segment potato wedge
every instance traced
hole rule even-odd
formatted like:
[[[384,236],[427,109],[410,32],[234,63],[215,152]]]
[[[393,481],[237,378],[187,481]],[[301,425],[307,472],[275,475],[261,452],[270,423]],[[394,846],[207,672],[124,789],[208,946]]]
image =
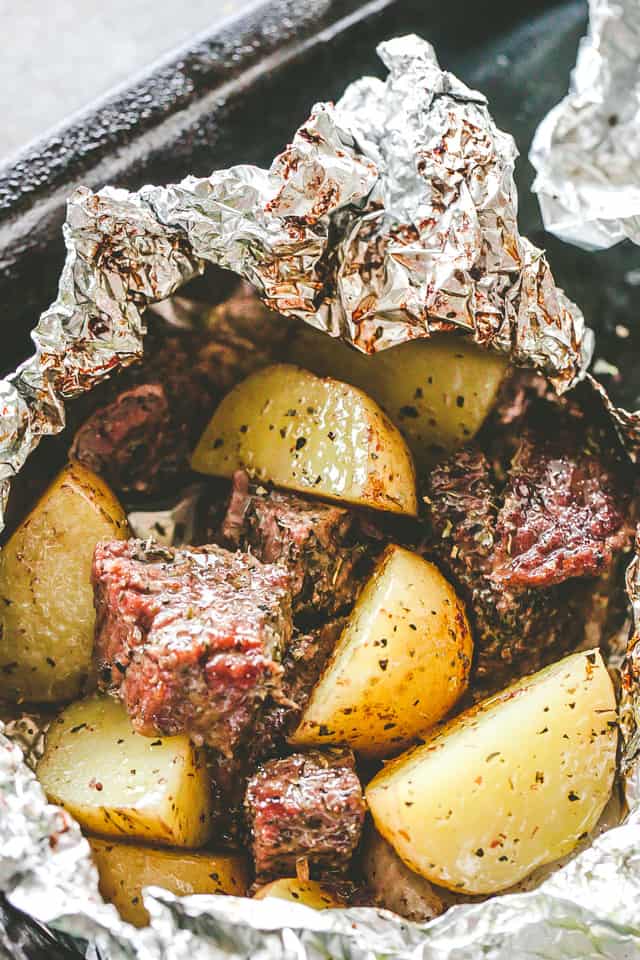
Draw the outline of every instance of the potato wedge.
[[[297,902],[315,909],[320,910],[339,907],[343,907],[345,903],[330,886],[313,880],[306,881],[295,878],[283,878],[271,882],[260,888],[254,895],[254,899],[263,899],[271,897]]]
[[[297,745],[342,743],[365,755],[387,757],[402,750],[410,742],[445,716],[467,688],[472,654],[472,638],[463,603],[436,566],[416,554],[395,545],[388,546],[360,594],[346,626],[289,742]]]
[[[94,695],[63,710],[49,730],[44,754],[38,765],[37,774],[50,801],[61,805],[88,831],[108,836],[136,838],[163,845],[197,847],[206,843],[211,831],[211,791],[204,755],[194,747],[186,736],[148,738],[134,732],[123,706],[111,697]]]
[[[594,827],[610,795],[614,778],[617,740],[616,703],[612,683],[598,650],[576,653],[515,684],[462,714],[421,746],[396,759],[371,781],[365,794],[377,828],[410,868],[434,883],[469,894],[490,894],[516,884],[535,868],[567,854]]]
[[[144,906],[141,891],[146,886],[159,886],[179,896],[198,894],[229,894],[244,897],[249,883],[248,865],[245,855],[238,853],[189,852],[182,850],[170,850],[94,838],[88,838],[100,879],[100,891],[104,899],[115,905],[122,919],[139,927],[149,925],[149,915]]]
[[[414,466],[408,449],[400,434],[375,402],[358,389],[330,378],[321,379],[297,366],[278,364],[257,371],[233,389],[219,405],[198,444],[192,458],[192,468],[198,472],[228,477],[242,467],[253,477],[289,489],[376,509],[414,515],[417,509]]]
[[[400,430],[412,452],[419,475],[445,454],[470,441],[477,432],[494,404],[498,390],[509,368],[507,359],[495,353],[483,350],[468,339],[450,334],[438,335],[428,340],[416,340],[368,356],[304,323],[292,335],[288,359],[322,376],[332,376],[361,388],[378,403]]]
[[[13,534],[0,553],[0,698],[13,701],[27,700],[45,702],[67,700],[79,695],[85,687],[91,667],[95,617],[90,572],[94,547],[99,540],[125,538],[128,534],[125,515],[120,505],[103,480],[79,464],[70,464],[61,471],[30,513]]]

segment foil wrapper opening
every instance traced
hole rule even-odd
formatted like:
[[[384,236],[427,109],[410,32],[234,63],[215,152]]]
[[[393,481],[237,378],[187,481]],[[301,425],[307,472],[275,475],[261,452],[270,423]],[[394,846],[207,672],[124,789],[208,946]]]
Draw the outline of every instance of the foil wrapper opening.
[[[545,118],[539,126],[531,148],[530,159],[538,173],[533,187],[538,196],[546,229],[566,241],[589,250],[607,248],[625,239],[640,243],[640,9],[636,0],[589,0],[589,33],[581,42],[569,93]]]
[[[267,304],[284,316],[298,317],[368,353],[440,331],[460,330],[481,345],[543,372],[561,393],[583,378],[592,354],[592,337],[579,310],[555,285],[544,255],[518,233],[513,173],[516,151],[512,138],[495,127],[484,97],[441,69],[429,44],[411,35],[382,44],[379,51],[390,72],[386,82],[367,78],[353,84],[335,106],[320,103],[268,171],[245,165],[168,187],[146,187],[134,194],[108,187],[96,194],[81,188],[70,198],[65,233],[68,254],[57,299],[35,328],[36,355],[0,384],[0,489],[5,502],[11,481],[42,436],[62,430],[65,402],[142,355],[146,307],[166,298],[211,262],[232,270],[256,287]],[[636,904],[640,890],[640,833],[634,810],[626,823],[607,830],[533,889],[455,907],[426,926],[371,908],[315,912],[299,904],[208,896],[181,898],[153,887],[144,894],[152,926],[135,931],[101,900],[87,842],[69,816],[48,803],[28,763],[38,759],[46,717],[11,718],[0,732],[0,889],[11,904],[72,939],[86,957],[119,960],[234,958],[397,958],[401,960],[463,960],[467,958],[628,958],[640,954]],[[183,538],[193,518],[198,491],[187,491],[175,508],[139,510],[129,518],[141,535],[161,523],[167,543]],[[628,783],[633,783],[636,709],[633,658],[627,663]],[[637,417],[609,408],[617,428],[633,454],[640,430]]]
[[[166,187],[144,187],[136,194],[108,187],[95,194],[82,187],[70,197],[64,233],[68,253],[56,300],[42,316],[33,333],[37,353],[0,385],[0,503],[6,503],[10,483],[43,435],[59,432],[64,424],[64,402],[141,356],[145,307],[166,298],[210,262],[234,271],[255,286],[269,307],[286,316],[296,316],[368,353],[444,330],[460,329],[481,345],[508,354],[515,363],[537,367],[562,393],[584,375],[594,346],[580,310],[555,285],[544,254],[519,235],[513,168],[517,153],[513,139],[495,126],[483,96],[440,68],[431,45],[414,35],[383,42],[378,50],[390,73],[385,83],[368,77],[353,84],[335,106],[320,103],[268,171],[242,165]]]

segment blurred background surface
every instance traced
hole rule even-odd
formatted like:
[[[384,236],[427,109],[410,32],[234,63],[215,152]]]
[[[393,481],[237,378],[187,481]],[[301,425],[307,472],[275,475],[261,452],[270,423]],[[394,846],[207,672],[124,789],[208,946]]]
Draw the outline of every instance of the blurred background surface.
[[[253,4],[253,0],[147,0],[0,0],[0,159],[4,159],[90,103],[195,34]]]

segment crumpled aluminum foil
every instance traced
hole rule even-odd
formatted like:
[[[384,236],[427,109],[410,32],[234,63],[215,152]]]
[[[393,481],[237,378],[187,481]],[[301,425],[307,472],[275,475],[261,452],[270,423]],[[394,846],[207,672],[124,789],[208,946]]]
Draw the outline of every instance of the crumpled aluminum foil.
[[[198,511],[204,488],[203,484],[194,484],[182,492],[177,503],[164,507],[131,510],[127,516],[129,527],[133,536],[142,540],[150,538],[161,545],[169,547],[195,543],[198,531]]]
[[[380,53],[391,72],[386,84],[368,78],[351,86],[335,108],[321,103],[269,171],[243,166],[165,188],[147,187],[134,195],[121,190],[77,191],[70,201],[65,232],[68,254],[57,300],[42,317],[34,334],[37,354],[0,385],[0,479],[5,500],[9,483],[41,436],[62,429],[65,401],[141,355],[145,306],[166,297],[211,261],[232,269],[255,284],[269,305],[346,339],[362,350],[373,351],[444,329],[462,329],[480,343],[545,372],[562,392],[583,376],[593,343],[580,312],[555,286],[544,256],[517,233],[513,165],[516,153],[512,139],[495,128],[483,97],[440,69],[430,46],[414,36],[383,43]],[[91,960],[176,960],[308,958],[431,960],[474,958],[628,958],[640,955],[640,934],[636,906],[640,889],[640,830],[634,818],[604,833],[534,890],[456,907],[426,926],[413,925],[375,908],[316,912],[294,903],[202,896],[179,899],[154,887],[144,895],[153,925],[139,932],[118,919],[115,909],[102,903],[87,843],[68,814],[49,804],[21,752],[21,742],[33,763],[41,740],[37,717],[4,725],[0,734],[0,888],[11,904],[73,939]],[[619,424],[623,436],[636,421]]]
[[[351,85],[337,105],[319,104],[269,170],[242,165],[167,187],[144,187],[136,194],[108,187],[95,194],[81,187],[70,197],[64,233],[68,253],[56,301],[42,316],[33,334],[37,353],[0,385],[0,506],[7,501],[10,478],[16,475],[41,436],[59,431],[64,423],[64,402],[141,355],[146,305],[165,298],[210,262],[232,270],[251,282],[273,310],[302,318],[368,353],[441,330],[462,329],[483,346],[509,354],[515,363],[538,366],[562,392],[582,376],[592,355],[592,337],[579,310],[555,285],[544,254],[519,235],[513,168],[517,153],[513,139],[495,127],[484,97],[439,68],[432,46],[414,35],[383,42],[378,50],[390,73],[386,83],[369,77]]]
[[[202,895],[180,898],[158,888],[148,888],[143,899],[153,921],[148,929],[136,930],[118,919],[114,908],[101,903],[88,846],[75,823],[57,807],[47,804],[40,785],[22,760],[20,748],[0,732],[0,786],[3,844],[0,853],[0,887],[12,904],[60,932],[91,943],[86,956],[106,960],[314,960],[329,957],[362,960],[385,957],[400,960],[499,960],[551,958],[555,960],[630,960],[640,955],[640,927],[637,920],[637,904],[640,893],[640,824],[636,816],[596,838],[590,847],[545,880],[536,890],[451,908],[444,916],[424,926],[403,921],[388,912],[366,908],[318,912],[283,900],[254,901],[231,897]]]
[[[640,6],[636,0],[589,0],[590,23],[588,35],[582,40],[568,95],[547,115],[538,128],[530,152],[530,160],[538,172],[533,188],[538,195],[545,228],[564,240],[589,250],[607,248],[627,238],[640,245]]]

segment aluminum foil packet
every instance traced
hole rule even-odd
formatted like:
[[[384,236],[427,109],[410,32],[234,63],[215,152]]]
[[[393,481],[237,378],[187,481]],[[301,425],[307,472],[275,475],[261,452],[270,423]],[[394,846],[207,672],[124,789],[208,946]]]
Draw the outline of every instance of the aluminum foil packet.
[[[544,254],[519,235],[513,168],[517,153],[513,139],[496,128],[483,97],[440,68],[431,45],[415,36],[406,36],[382,43],[378,51],[390,72],[386,83],[369,77],[353,84],[336,105],[318,103],[287,149],[266,170],[244,165],[165,187],[145,187],[135,194],[107,187],[95,194],[81,187],[70,197],[64,233],[68,252],[57,298],[33,331],[36,354],[0,385],[0,497],[6,503],[10,482],[42,435],[58,432],[64,424],[64,399],[74,396],[141,355],[145,307],[167,297],[211,262],[234,271],[254,285],[269,306],[284,315],[297,316],[369,353],[442,330],[460,329],[485,347],[508,354],[515,363],[537,366],[562,392],[583,376],[594,346],[580,311],[555,285]]]
[[[627,238],[640,244],[640,6],[636,0],[589,0],[589,32],[581,42],[569,93],[544,119],[537,130],[530,152],[530,159],[537,172],[533,188],[538,195],[545,228],[560,238],[588,250],[607,248]]]
[[[368,353],[442,330],[460,330],[480,344],[545,373],[561,393],[585,376],[593,341],[580,312],[555,285],[544,255],[518,233],[513,173],[516,151],[512,138],[495,127],[483,96],[440,69],[430,44],[411,35],[382,44],[379,51],[390,72],[386,82],[367,78],[353,84],[335,106],[320,103],[268,171],[244,165],[167,187],[146,187],[134,194],[108,187],[96,194],[80,188],[69,201],[65,235],[68,252],[57,299],[34,330],[36,354],[0,385],[0,481],[5,502],[11,481],[42,436],[60,431],[64,424],[64,402],[142,355],[146,307],[167,298],[211,261],[252,282],[270,308],[306,321]],[[626,822],[605,832],[534,889],[455,907],[428,925],[415,925],[373,908],[315,912],[299,904],[208,896],[180,898],[153,887],[144,894],[152,926],[139,931],[124,923],[99,895],[97,875],[78,825],[62,810],[48,803],[30,767],[42,746],[42,719],[30,717],[7,722],[0,735],[0,889],[9,903],[73,942],[91,960],[247,958],[448,960],[468,958],[630,958],[640,955],[636,904],[640,893],[640,830],[634,805]],[[191,497],[160,516],[152,510],[136,519],[143,527],[160,522],[169,541],[191,520]],[[640,436],[637,417],[611,410],[623,440]],[[630,681],[627,714],[630,744],[634,737],[635,701]],[[628,783],[633,784],[635,765],[629,752]]]

